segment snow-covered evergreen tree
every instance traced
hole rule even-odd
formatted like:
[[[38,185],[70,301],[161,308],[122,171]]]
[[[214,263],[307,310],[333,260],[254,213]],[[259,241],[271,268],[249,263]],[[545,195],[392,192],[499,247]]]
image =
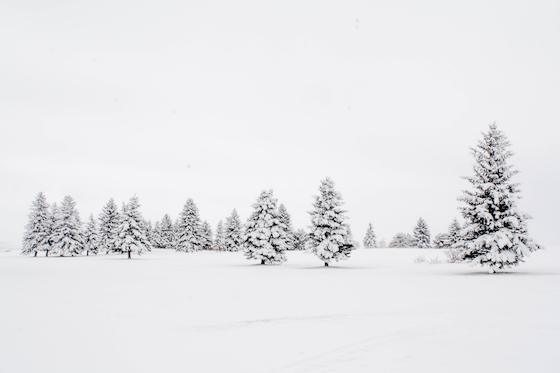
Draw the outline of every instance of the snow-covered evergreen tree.
[[[62,256],[67,255],[72,255],[72,256],[81,254],[85,248],[83,236],[81,231],[82,225],[81,221],[79,217],[79,213],[76,209],[76,204],[73,198],[67,195],[64,198],[60,207],[58,215],[56,218],[51,237],[52,243],[51,242],[53,254],[58,254]]]
[[[133,252],[140,255],[146,251],[151,251],[152,247],[150,242],[146,236],[145,231],[142,225],[144,220],[139,209],[140,205],[136,196],[131,198],[128,204],[123,204],[121,215],[121,222],[119,228],[118,242],[117,244],[121,251],[128,254],[128,259],[131,259],[131,255]]]
[[[367,228],[366,234],[363,241],[364,247],[365,248],[376,248],[377,246],[376,236],[373,227],[372,223],[369,223],[368,230]]]
[[[162,219],[160,226],[160,232],[159,234],[161,238],[161,247],[167,249],[175,249],[175,227],[171,218],[168,214],[165,214]]]
[[[294,232],[294,237],[293,250],[296,250],[301,251],[306,249],[306,244],[309,238],[309,234],[302,229],[298,229],[298,230]]]
[[[94,254],[98,254],[99,250],[98,238],[99,232],[98,233],[97,223],[94,218],[92,213],[83,234],[84,242],[84,247],[88,256],[90,252]]]
[[[449,248],[456,244],[461,238],[461,232],[462,228],[457,218],[454,218],[450,225],[449,225],[447,234],[445,235],[446,239],[445,246]]]
[[[431,235],[427,224],[424,219],[420,217],[416,225],[413,230],[413,238],[414,246],[420,248],[431,248]]]
[[[273,197],[273,190],[263,190],[258,198],[256,203],[252,206],[254,210],[247,222],[246,226],[244,246],[245,250],[245,256],[249,259],[254,259],[258,260],[263,264],[280,264],[286,261],[287,237],[286,233],[288,228],[281,220],[277,208],[277,199]]]
[[[55,240],[55,229],[56,223],[59,218],[60,210],[56,202],[51,206],[51,210],[49,214],[49,223],[48,246],[46,252],[46,256],[49,256],[49,252],[52,251]]]
[[[414,238],[409,234],[407,234],[400,232],[393,237],[388,246],[390,248],[401,248],[410,247],[414,246]]]
[[[114,252],[122,252],[120,248],[117,245],[121,220],[118,207],[113,198],[111,198],[103,208],[99,216],[99,248],[100,252],[105,252],[106,254]]]
[[[224,246],[226,251],[237,251],[241,250],[244,239],[243,236],[243,227],[237,211],[234,209],[232,212],[231,216],[226,218],[226,222],[224,228]]]
[[[309,212],[311,219],[311,224],[308,245],[310,252],[314,253],[327,266],[333,261],[345,260],[349,258],[351,252],[355,247],[349,234],[349,226],[345,224],[346,216],[344,215],[345,211],[340,207],[344,204],[340,193],[334,189],[334,183],[329,177],[322,181],[319,188],[320,194],[316,196],[313,205],[313,210]]]
[[[448,242],[448,238],[446,233],[439,233],[434,237],[432,247],[438,249],[442,249],[447,248],[449,247],[447,243]]]
[[[29,220],[24,235],[21,255],[28,255],[33,254],[35,257],[39,251],[46,251],[48,256],[48,251],[50,248],[49,242],[50,230],[50,216],[49,207],[44,194],[40,192],[32,203],[29,215]]]
[[[465,190],[459,200],[465,203],[465,207],[459,208],[467,226],[462,231],[462,238],[452,246],[460,249],[463,260],[489,267],[491,272],[505,268],[518,265],[530,253],[540,248],[527,233],[527,221],[531,217],[517,209],[517,202],[520,198],[519,193],[519,184],[509,181],[518,171],[511,168],[507,161],[513,154],[508,148],[510,144],[505,135],[497,127],[495,123],[491,125],[488,133],[483,133],[483,140],[478,141],[476,148],[470,148],[475,159],[474,176],[464,177],[472,186],[473,190]]]
[[[216,231],[215,246],[216,250],[220,251],[224,251],[226,250],[225,245],[225,233],[223,224],[222,220],[220,220],[217,226]]]
[[[206,221],[204,221],[201,226],[201,230],[202,246],[204,250],[214,250],[213,233],[210,224]]]
[[[385,239],[383,238],[379,241],[378,246],[378,248],[387,248],[388,246]]]
[[[161,231],[160,222],[156,221],[153,228],[151,240],[151,243],[154,248],[162,249],[163,247]]]
[[[295,238],[291,220],[291,216],[288,212],[284,204],[280,204],[278,208],[278,214],[281,224],[286,227],[285,233],[286,239],[287,250],[294,250],[294,242]]]
[[[201,250],[203,247],[203,239],[201,235],[201,221],[199,217],[198,209],[192,199],[188,199],[179,217],[176,228],[176,251],[187,252],[191,252]]]

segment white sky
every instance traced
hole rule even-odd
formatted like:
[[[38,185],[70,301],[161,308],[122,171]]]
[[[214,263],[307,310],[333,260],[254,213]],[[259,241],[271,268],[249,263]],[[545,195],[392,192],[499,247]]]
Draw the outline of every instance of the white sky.
[[[120,204],[137,194],[145,217],[155,222],[168,212],[174,220],[188,198],[193,198],[203,218],[214,227],[236,207],[244,221],[261,190],[270,188],[291,213],[295,228],[308,226],[310,205],[322,178],[330,175],[343,195],[355,238],[361,240],[370,221],[379,237],[389,241],[396,232],[410,232],[421,215],[429,224],[433,235],[445,231],[455,215],[459,218],[457,196],[469,185],[459,176],[472,174],[470,149],[494,120],[510,139],[522,189],[521,209],[534,216],[529,230],[537,241],[548,246],[556,242],[560,153],[560,2],[554,1],[436,1],[88,1],[0,1],[0,242],[20,243],[30,206],[38,191],[43,191],[51,204],[68,194],[74,197],[84,222],[92,212],[96,217],[111,196]]]

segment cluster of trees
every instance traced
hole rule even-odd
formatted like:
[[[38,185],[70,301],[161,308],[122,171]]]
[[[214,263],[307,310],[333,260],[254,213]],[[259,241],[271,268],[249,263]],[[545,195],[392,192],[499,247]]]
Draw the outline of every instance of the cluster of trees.
[[[55,203],[50,207],[45,196],[41,191],[32,204],[31,210],[23,241],[22,254],[37,254],[44,251],[46,256],[53,255],[68,256],[104,252],[128,253],[129,259],[132,252],[140,254],[151,250],[152,245],[147,236],[147,225],[139,210],[139,205],[137,197],[132,197],[127,204],[123,204],[120,212],[112,198],[102,211],[99,226],[92,214],[86,226],[82,224],[74,199],[70,196],[65,196],[60,206]]]
[[[154,247],[186,252],[202,250],[243,251],[248,259],[255,259],[264,264],[280,264],[286,260],[285,251],[306,249],[315,254],[327,266],[334,261],[348,259],[357,244],[353,241],[350,227],[347,223],[341,195],[334,188],[334,182],[328,178],[322,181],[310,212],[311,224],[309,234],[301,229],[294,231],[291,224],[291,217],[284,205],[277,206],[272,190],[262,192],[253,206],[253,212],[244,227],[235,209],[224,223],[218,222],[215,237],[208,222],[202,222],[197,208],[192,199],[188,200],[174,224],[167,213],[154,227],[144,220],[139,210],[138,198],[134,197],[119,210],[113,199],[109,200],[99,217],[99,224],[91,215],[87,224],[83,227],[72,197],[66,196],[59,207],[56,203],[50,207],[43,193],[39,193],[32,206],[23,242],[22,254],[35,254],[44,250],[48,254],[75,255],[104,252],[135,253],[140,254]],[[505,135],[492,123],[489,130],[471,151],[475,159],[474,176],[465,178],[472,185],[472,190],[465,190],[458,199],[466,204],[460,211],[464,221],[463,226],[454,218],[446,233],[438,234],[432,241],[428,224],[421,217],[411,233],[396,233],[388,247],[448,248],[455,251],[454,258],[489,266],[491,271],[517,265],[531,252],[540,248],[527,233],[527,221],[531,217],[519,211],[516,204],[519,198],[519,186],[509,180],[518,172],[508,165],[507,160],[513,153],[507,149],[510,145]],[[371,222],[363,241],[365,248],[374,248],[379,245]]]

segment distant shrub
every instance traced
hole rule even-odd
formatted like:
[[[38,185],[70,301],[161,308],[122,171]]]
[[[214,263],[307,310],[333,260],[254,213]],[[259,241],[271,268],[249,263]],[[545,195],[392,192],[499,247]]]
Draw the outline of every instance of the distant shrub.
[[[426,259],[424,255],[421,255],[416,257],[413,260],[413,262],[416,264],[422,263],[426,261]]]
[[[439,264],[442,262],[440,261],[438,256],[436,256],[434,257],[429,259],[428,262],[430,264]]]
[[[448,249],[450,250],[445,250],[444,253],[446,255],[447,259],[448,262],[451,263],[461,262],[462,261],[462,257],[459,249]]]

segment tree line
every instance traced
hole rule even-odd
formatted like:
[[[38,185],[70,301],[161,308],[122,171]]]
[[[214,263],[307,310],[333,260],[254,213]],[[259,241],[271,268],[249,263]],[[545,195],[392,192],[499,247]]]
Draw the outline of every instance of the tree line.
[[[334,261],[346,260],[357,246],[347,221],[340,192],[336,191],[332,179],[322,180],[310,214],[311,225],[309,234],[301,229],[293,230],[290,215],[283,204],[278,205],[272,190],[263,190],[253,205],[253,212],[243,226],[235,208],[224,223],[219,221],[214,235],[208,221],[201,221],[198,209],[192,199],[188,199],[175,223],[167,214],[153,226],[142,217],[137,196],[132,198],[119,209],[112,198],[104,207],[97,222],[92,214],[87,224],[83,226],[73,198],[67,195],[59,206],[55,203],[50,207],[43,193],[39,193],[32,205],[23,241],[22,254],[69,255],[112,253],[141,254],[154,248],[173,249],[180,252],[189,252],[201,250],[243,251],[248,259],[258,260],[262,264],[280,264],[286,261],[285,250],[305,250],[313,253],[327,266]],[[438,234],[432,241],[427,223],[420,217],[412,233],[396,233],[388,247],[449,248],[454,261],[466,261],[488,266],[491,272],[520,264],[529,253],[540,248],[527,233],[527,222],[530,216],[518,210],[519,186],[510,179],[519,172],[508,165],[507,160],[514,154],[508,149],[510,143],[494,122],[471,151],[475,160],[474,175],[465,177],[472,189],[463,191],[458,200],[466,205],[459,208],[464,221],[462,226],[456,218],[450,224],[447,233]],[[363,242],[365,248],[374,248],[378,246],[373,226],[370,222]]]

